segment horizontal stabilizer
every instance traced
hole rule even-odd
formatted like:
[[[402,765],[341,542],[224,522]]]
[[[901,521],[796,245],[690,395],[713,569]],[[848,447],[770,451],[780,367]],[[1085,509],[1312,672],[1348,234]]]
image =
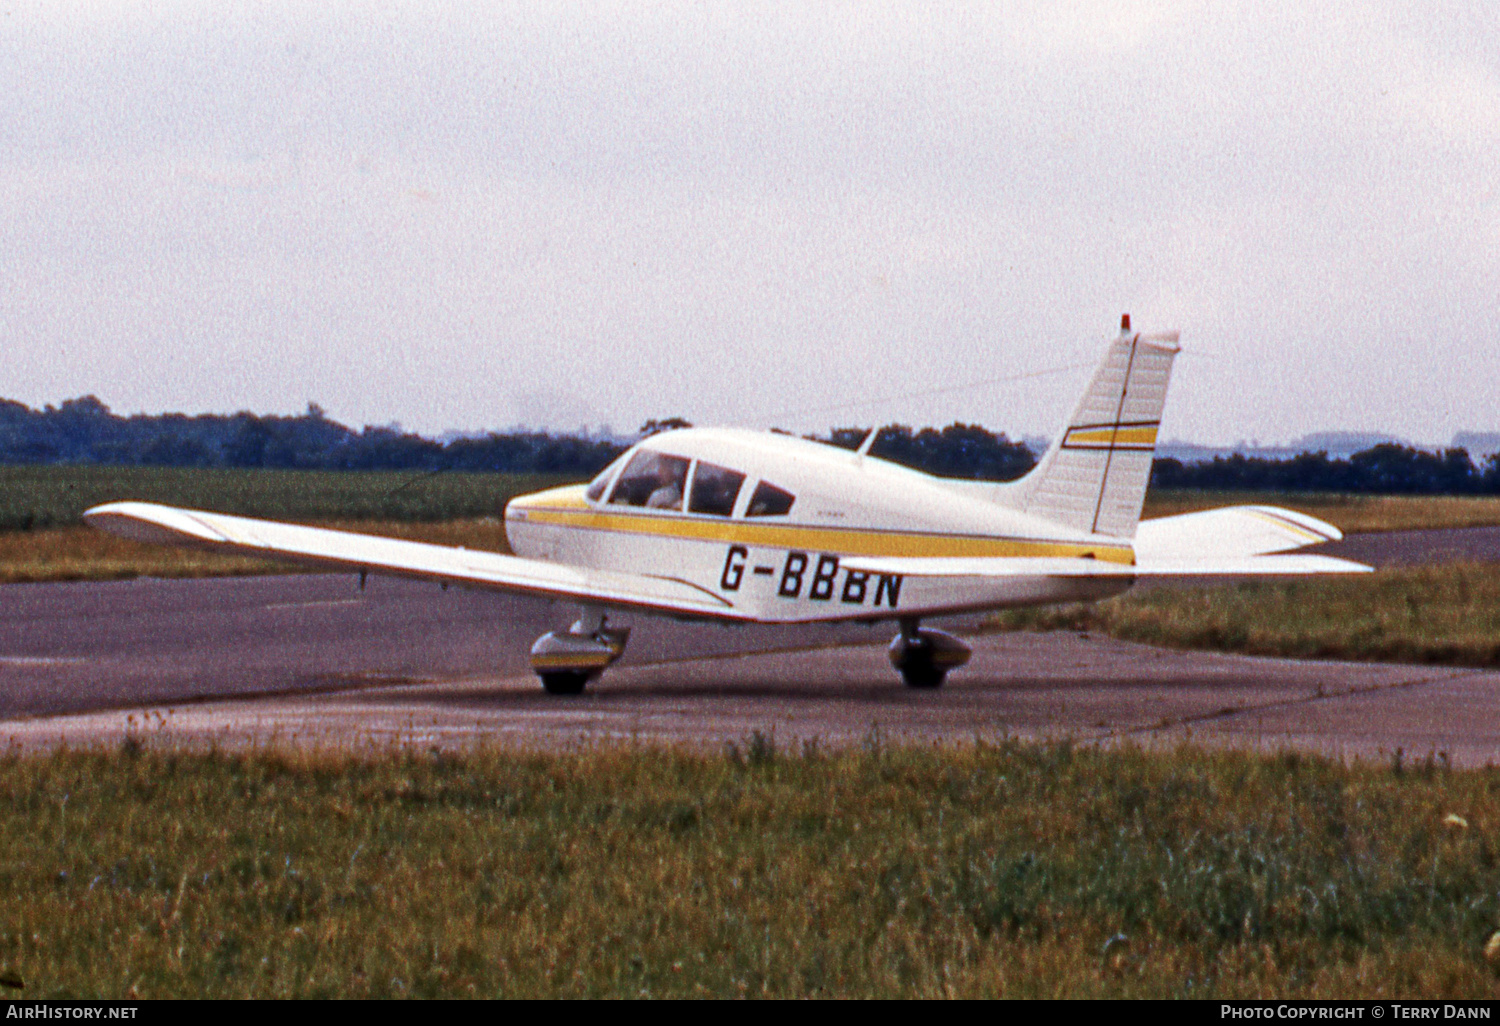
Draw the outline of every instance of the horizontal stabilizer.
[[[1248,556],[1287,551],[1310,545],[1339,540],[1344,536],[1337,527],[1303,513],[1271,506],[1248,505],[1220,508],[1142,521],[1138,526],[1134,544],[1138,562],[1155,563],[1186,559]]]
[[[737,621],[749,618],[714,593],[683,581],[640,574],[596,570],[478,550],[473,550],[136,502],[120,502],[94,507],[83,514],[88,525],[132,540],[289,561],[327,568],[417,577],[468,586],[520,592],[590,604]]]
[[[937,557],[849,557],[841,564],[852,571],[916,577],[1062,577],[1085,578],[1194,577],[1235,577],[1369,572],[1371,568],[1363,564],[1331,557],[1311,555],[1278,556],[1206,557],[1144,562],[1133,565],[1083,558]]]

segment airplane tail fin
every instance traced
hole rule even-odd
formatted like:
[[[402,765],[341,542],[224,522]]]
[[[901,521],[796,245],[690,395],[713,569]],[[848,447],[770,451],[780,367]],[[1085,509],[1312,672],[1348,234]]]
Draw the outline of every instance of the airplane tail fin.
[[[1142,334],[1131,332],[1129,314],[1122,317],[1121,334],[1113,341],[1067,425],[1034,469],[996,498],[1020,510],[1086,532],[1129,538],[1134,537],[1151,471],[1157,433],[1174,358],[1179,351],[1178,333]]]

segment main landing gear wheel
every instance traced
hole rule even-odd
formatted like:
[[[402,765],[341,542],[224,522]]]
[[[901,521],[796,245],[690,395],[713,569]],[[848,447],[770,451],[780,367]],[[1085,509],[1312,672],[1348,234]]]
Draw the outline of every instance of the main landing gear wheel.
[[[576,671],[550,671],[538,673],[544,689],[550,695],[578,695],[583,692],[592,675]]]
[[[892,641],[888,653],[891,663],[900,673],[905,683],[911,688],[925,690],[935,689],[941,686],[948,671],[967,662],[971,651],[967,645],[945,632],[932,629],[921,629],[917,620],[902,620],[901,633]]]
[[[906,686],[916,689],[935,689],[941,687],[946,677],[946,671],[934,665],[930,652],[914,652],[909,655],[905,664],[899,669]]]
[[[609,628],[603,611],[592,607],[585,607],[583,614],[567,632],[550,632],[537,640],[531,648],[531,663],[546,692],[551,695],[568,696],[581,694],[590,680],[595,678],[623,653],[629,634],[629,628]]]

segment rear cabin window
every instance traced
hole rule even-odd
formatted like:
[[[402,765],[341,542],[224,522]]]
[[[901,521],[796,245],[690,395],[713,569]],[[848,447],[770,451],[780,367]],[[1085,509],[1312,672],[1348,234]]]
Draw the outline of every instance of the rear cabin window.
[[[785,490],[761,480],[751,497],[745,516],[774,516],[788,514],[795,501],[795,496]]]
[[[621,473],[609,500],[610,504],[669,510],[681,510],[689,461],[684,458],[646,450],[638,450]]]
[[[624,459],[623,455],[613,461],[592,480],[585,493],[587,499],[592,502],[598,502],[602,499],[611,477]]]
[[[744,474],[700,460],[694,473],[689,502],[688,512],[726,516],[731,514],[745,478]]]

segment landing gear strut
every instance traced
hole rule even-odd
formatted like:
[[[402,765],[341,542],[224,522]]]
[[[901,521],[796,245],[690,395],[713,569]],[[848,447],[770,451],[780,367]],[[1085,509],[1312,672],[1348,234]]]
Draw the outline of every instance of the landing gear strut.
[[[917,619],[904,619],[900,621],[901,632],[892,642],[888,650],[891,663],[900,672],[907,686],[918,689],[934,689],[940,687],[948,671],[967,662],[972,652],[967,645],[947,633],[933,629],[921,629]]]
[[[549,632],[535,641],[530,654],[532,667],[539,677],[545,691],[554,695],[577,695],[583,692],[588,682],[602,674],[603,670],[622,655],[630,633],[629,628],[609,628],[604,610],[586,606],[582,615],[566,632]]]

